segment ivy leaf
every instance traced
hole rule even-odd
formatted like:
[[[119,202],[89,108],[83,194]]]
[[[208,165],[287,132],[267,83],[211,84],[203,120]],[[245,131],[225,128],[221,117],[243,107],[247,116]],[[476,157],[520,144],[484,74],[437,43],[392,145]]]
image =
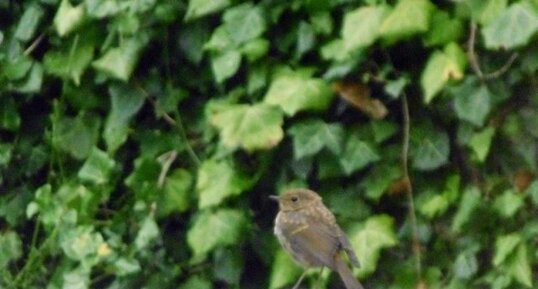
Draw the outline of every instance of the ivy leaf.
[[[127,139],[129,131],[129,122],[133,117],[141,108],[145,100],[145,98],[141,91],[134,88],[134,87],[121,84],[111,85],[109,89],[111,108],[105,124],[103,135],[109,152],[114,153]]]
[[[220,53],[212,57],[211,62],[212,68],[215,78],[218,83],[221,83],[235,74],[238,70],[240,66],[241,60],[241,55],[238,51],[234,50],[230,50],[223,53]]]
[[[75,118],[70,118],[66,117],[60,119],[54,123],[55,128],[54,128],[52,137],[54,147],[64,151],[70,154],[77,159],[84,159],[89,155],[93,147],[97,143],[99,127],[101,123],[99,118],[92,115],[80,114]]]
[[[368,276],[376,270],[378,260],[380,255],[380,251],[384,248],[389,248],[398,244],[398,239],[395,232],[394,225],[394,220],[389,215],[376,215],[367,219],[363,225],[358,225],[351,229],[350,238],[350,242],[355,250],[357,256],[361,263],[361,266],[358,270],[360,276]]]
[[[221,10],[225,8],[231,4],[230,0],[189,0],[189,2],[186,15],[184,21],[190,21],[203,16],[214,13]]]
[[[347,140],[342,154],[340,157],[340,163],[346,175],[349,175],[354,172],[365,167],[370,163],[378,161],[381,158],[370,144],[362,140],[356,135],[350,135]]]
[[[196,185],[196,190],[199,196],[198,206],[200,209],[212,206],[218,205],[225,199],[229,197],[238,195],[248,188],[250,185],[250,181],[231,164],[227,161],[205,160],[198,169],[198,177]]]
[[[471,187],[466,189],[463,195],[452,223],[452,231],[459,232],[465,224],[467,224],[471,218],[472,215],[480,205],[481,201],[480,191],[475,187]]]
[[[221,209],[214,212],[207,211],[203,211],[196,217],[194,222],[189,229],[187,233],[187,242],[194,254],[193,259],[201,258],[214,249],[219,246],[227,246],[236,244],[240,239],[243,231],[247,224],[247,220],[242,211],[231,209]]]
[[[443,51],[437,51],[431,54],[429,58],[420,80],[421,86],[424,92],[424,99],[425,103],[429,103],[443,88],[450,80],[459,80],[463,78],[464,73],[466,66],[466,55],[458,45],[454,43],[447,44]]]
[[[374,200],[379,200],[385,191],[389,188],[392,183],[402,176],[400,169],[396,166],[392,165],[387,165],[383,164],[381,165],[376,165],[363,181],[361,182],[360,186],[365,192],[367,197]]]
[[[472,18],[476,21],[482,25],[487,25],[499,17],[499,16],[506,8],[508,0],[469,0],[467,1],[461,2],[462,5],[466,5],[471,14]]]
[[[478,270],[478,262],[476,256],[476,250],[472,250],[468,249],[458,255],[454,264],[453,269],[456,277],[462,279],[471,279],[472,276],[475,275]]]
[[[211,283],[207,280],[197,275],[196,276],[192,276],[187,279],[179,288],[180,289],[212,289],[213,287]]]
[[[158,207],[160,216],[166,216],[173,212],[184,212],[190,208],[191,202],[191,189],[193,182],[193,178],[189,171],[182,169],[176,169],[167,177],[164,186],[164,193],[161,199],[160,205]]]
[[[505,10],[494,20],[485,27],[482,30],[485,42],[485,46],[490,49],[511,49],[528,44],[530,40],[538,31],[538,11],[527,1],[521,1],[511,5]]]
[[[78,176],[81,180],[86,181],[93,183],[97,185],[101,185],[106,183],[110,180],[111,174],[115,166],[115,161],[109,157],[107,153],[102,151],[95,147],[91,151],[89,156],[82,167],[78,172]]]
[[[390,10],[389,10],[387,6],[381,5],[379,6],[372,6],[362,7],[347,13],[344,16],[344,20],[341,34],[346,52],[351,52],[357,49],[365,48],[373,44],[377,38],[379,34],[378,30],[382,22]]]
[[[512,218],[524,204],[524,200],[522,196],[512,190],[506,190],[503,194],[497,197],[494,202],[493,207],[499,214],[502,218]]]
[[[22,255],[22,242],[17,233],[9,230],[10,231],[3,231],[0,235],[0,247],[4,249],[0,251],[0,268],[3,270],[8,270],[7,265],[12,261],[19,259]]]
[[[274,261],[273,260],[272,265],[271,274],[269,282],[269,289],[275,289],[282,288],[286,285],[295,282],[300,275],[302,271],[300,267],[294,263],[294,262],[288,254],[282,250],[277,250]]]
[[[75,84],[79,87],[81,78],[86,69],[92,61],[94,53],[94,47],[93,38],[86,36],[85,40],[79,40],[76,37],[68,51],[57,51],[53,50],[47,53],[44,58],[44,65],[47,72],[53,75],[66,79],[72,79]]]
[[[79,226],[68,230],[60,235],[60,244],[62,249],[66,256],[73,260],[78,261],[88,268],[96,264],[99,260],[98,250],[101,245],[105,243],[101,233],[94,232],[94,228],[91,226]]]
[[[465,82],[451,90],[451,91],[454,96],[454,107],[457,115],[460,119],[465,120],[477,126],[482,126],[491,108],[491,94],[488,88],[484,85],[478,85],[472,78],[468,78]]]
[[[54,26],[59,36],[61,37],[65,36],[74,30],[81,25],[84,20],[85,16],[85,10],[84,3],[82,3],[75,7],[76,6],[71,5],[70,0],[62,0],[59,8],[54,18]]]
[[[329,106],[333,97],[333,93],[327,83],[321,79],[307,77],[297,72],[289,72],[278,75],[271,83],[269,89],[264,98],[264,103],[280,106],[287,115],[292,116],[301,111],[321,111],[326,110]]]
[[[11,131],[16,131],[19,129],[21,122],[21,118],[18,112],[18,108],[12,96],[4,96],[0,98],[0,128]]]
[[[90,280],[90,270],[81,267],[68,271],[63,271],[62,278],[63,283],[61,289],[86,289],[90,288],[91,281]]]
[[[457,42],[462,35],[464,30],[462,22],[456,18],[450,18],[449,13],[440,10],[436,10],[432,15],[431,24],[431,28],[425,36],[424,39],[424,43],[428,46],[443,45],[447,44],[451,42]]]
[[[379,29],[380,36],[389,42],[394,42],[398,40],[407,38],[415,34],[416,34],[428,31],[431,14],[435,10],[435,6],[428,0],[400,0],[396,6],[384,20]]]
[[[449,138],[445,131],[436,130],[428,126],[424,126],[422,127],[418,127],[411,133],[410,152],[413,167],[419,170],[427,171],[429,170],[433,170],[447,163],[449,155]]]
[[[223,16],[224,25],[232,41],[237,45],[245,43],[260,36],[265,30],[265,20],[263,17],[263,11],[259,6],[255,6],[250,3],[246,3],[226,10]]]
[[[222,143],[227,147],[233,149],[240,147],[248,151],[263,150],[269,149],[277,145],[282,139],[284,134],[282,129],[283,117],[282,113],[279,109],[262,103],[252,105],[240,104],[227,106],[209,116],[211,124],[219,130]]]
[[[289,134],[293,136],[294,156],[296,160],[316,154],[322,149],[326,147],[335,154],[340,154],[342,150],[344,133],[343,127],[339,124],[328,124],[319,119],[307,119],[309,120],[302,121],[295,124],[288,130]]]
[[[469,142],[469,146],[474,152],[479,162],[484,162],[487,158],[493,137],[495,133],[495,128],[488,126],[483,130],[479,132],[473,134]]]
[[[533,275],[527,252],[527,245],[524,243],[520,243],[515,253],[510,256],[506,262],[507,270],[510,275],[516,280],[523,285],[529,288],[533,288]]]
[[[495,249],[495,254],[493,260],[493,264],[496,268],[503,263],[507,258],[507,257],[511,256],[517,245],[521,243],[521,238],[520,234],[516,233],[505,235],[499,236],[496,238]]]
[[[92,62],[92,66],[98,71],[103,73],[111,77],[127,82],[129,79],[135,68],[142,50],[146,45],[149,39],[146,34],[139,33],[138,36],[133,37],[123,41],[121,45],[117,47],[109,49],[107,52],[98,59]]]
[[[144,250],[158,237],[160,232],[158,227],[152,215],[148,215],[143,220],[134,242],[136,249],[140,251]]]
[[[39,5],[30,5],[24,12],[20,19],[15,32],[15,38],[24,42],[30,40],[35,34],[36,29],[38,28],[41,21],[44,15],[45,10]]]

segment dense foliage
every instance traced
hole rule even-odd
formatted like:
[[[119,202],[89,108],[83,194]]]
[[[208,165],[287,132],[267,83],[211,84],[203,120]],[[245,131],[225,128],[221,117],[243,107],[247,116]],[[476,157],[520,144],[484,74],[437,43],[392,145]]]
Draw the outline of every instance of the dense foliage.
[[[363,265],[354,272],[368,288],[534,288],[538,274],[538,66],[538,2],[534,0],[397,0],[265,0],[254,2],[215,0],[0,0],[0,288],[171,288],[194,289],[217,288],[290,288],[302,270],[282,251],[271,231],[277,207],[266,197],[292,187],[311,187],[320,193],[346,231]],[[321,281],[326,288],[342,288],[340,281],[326,270]],[[406,98],[409,104],[409,155],[405,151]],[[317,271],[310,272],[305,286],[316,283]],[[411,183],[405,176],[407,158]]]

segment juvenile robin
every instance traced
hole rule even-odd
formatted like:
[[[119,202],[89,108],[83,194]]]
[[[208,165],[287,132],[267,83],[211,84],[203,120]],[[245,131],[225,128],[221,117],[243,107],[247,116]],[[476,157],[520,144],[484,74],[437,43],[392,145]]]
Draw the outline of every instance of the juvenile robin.
[[[322,202],[322,198],[315,192],[307,189],[292,189],[279,196],[270,196],[279,202],[279,211],[275,220],[274,232],[283,248],[292,256],[294,260],[307,268],[314,267],[327,267],[338,273],[347,289],[363,289],[362,285],[355,278],[342,257],[344,251],[353,266],[360,267],[359,262],[347,238],[342,230],[337,224],[334,216]],[[297,289],[305,275],[306,271],[301,276],[293,288]]]

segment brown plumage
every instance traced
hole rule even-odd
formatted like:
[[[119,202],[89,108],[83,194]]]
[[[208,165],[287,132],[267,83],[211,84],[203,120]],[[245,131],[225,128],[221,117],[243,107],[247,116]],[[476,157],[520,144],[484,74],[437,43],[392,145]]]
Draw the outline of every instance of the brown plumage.
[[[342,258],[342,252],[346,252],[350,261],[354,266],[359,267],[359,262],[346,236],[336,222],[334,215],[324,205],[320,196],[313,191],[305,189],[293,189],[278,197],[272,197],[279,201],[279,211],[275,220],[274,232],[282,246],[297,262],[306,267],[327,267],[339,274],[347,289],[363,289],[362,285],[357,281]],[[305,274],[303,274],[294,288],[298,286]]]

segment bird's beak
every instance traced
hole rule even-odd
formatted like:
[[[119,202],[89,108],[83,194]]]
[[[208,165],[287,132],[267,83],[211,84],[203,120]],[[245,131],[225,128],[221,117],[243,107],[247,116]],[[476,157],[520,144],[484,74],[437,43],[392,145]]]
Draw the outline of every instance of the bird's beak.
[[[280,198],[280,197],[276,195],[270,195],[269,198],[270,199],[278,202]]]

